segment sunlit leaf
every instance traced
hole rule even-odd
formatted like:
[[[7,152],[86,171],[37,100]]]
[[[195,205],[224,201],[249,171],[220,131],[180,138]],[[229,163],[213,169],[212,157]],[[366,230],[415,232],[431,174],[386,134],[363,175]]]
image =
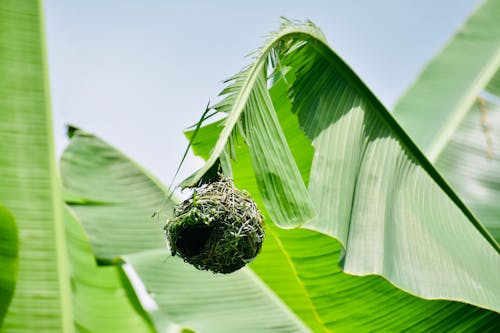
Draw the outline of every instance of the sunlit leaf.
[[[283,230],[268,223],[267,234],[262,253],[250,266],[308,325],[313,332],[333,331],[364,331],[397,332],[406,330],[425,331],[494,331],[500,327],[497,313],[477,308],[467,304],[447,301],[431,301],[412,296],[395,287],[379,276],[358,277],[344,273],[336,263],[342,255],[343,249],[341,244],[331,237],[315,232],[303,229]],[[253,170],[247,167],[250,162],[249,150],[243,145],[236,150],[236,159],[232,165],[237,186],[249,191],[264,212]],[[206,159],[221,127],[215,123],[204,127],[193,143],[194,152]],[[293,122],[292,113],[281,113],[279,119],[284,128],[288,128]],[[295,143],[301,142],[300,138],[295,137]]]
[[[210,157],[204,167],[183,182],[181,186],[191,186],[196,184],[223,154],[226,148],[231,152],[231,147],[225,146],[235,144],[231,139],[237,129],[247,144],[253,147],[252,154],[253,167],[258,170],[257,177],[264,202],[274,208],[269,210],[275,224],[286,228],[295,227],[309,221],[316,215],[314,208],[303,181],[300,176],[301,172],[293,162],[288,144],[284,138],[284,134],[276,121],[275,111],[267,91],[266,74],[268,60],[272,60],[277,48],[283,46],[286,40],[292,35],[302,35],[312,36],[319,41],[324,41],[324,35],[310,23],[299,27],[290,24],[284,27],[269,39],[268,43],[256,53],[255,60],[252,65],[244,69],[229,80],[230,85],[220,94],[226,98],[213,107],[218,111],[228,113],[223,129]]]

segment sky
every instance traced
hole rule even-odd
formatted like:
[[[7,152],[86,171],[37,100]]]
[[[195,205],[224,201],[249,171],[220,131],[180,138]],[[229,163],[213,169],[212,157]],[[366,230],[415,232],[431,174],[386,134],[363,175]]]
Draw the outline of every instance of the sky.
[[[260,46],[268,32],[278,29],[281,16],[301,20],[310,19],[324,32],[331,48],[347,62],[387,108],[391,108],[435,53],[440,50],[455,31],[480,2],[476,0],[393,0],[309,1],[281,0],[227,1],[109,0],[44,0],[49,72],[56,147],[59,156],[67,144],[64,124],[71,124],[101,137],[147,168],[166,185],[170,183],[188,142],[183,135],[184,129],[197,122],[209,100],[214,101],[224,86],[222,81],[232,76],[251,61],[246,56]],[[176,183],[202,166],[202,160],[189,154]]]

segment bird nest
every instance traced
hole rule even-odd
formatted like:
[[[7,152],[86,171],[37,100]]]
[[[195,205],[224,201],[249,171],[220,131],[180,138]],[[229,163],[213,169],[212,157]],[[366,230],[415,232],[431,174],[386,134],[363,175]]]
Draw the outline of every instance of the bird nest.
[[[235,188],[232,180],[223,177],[213,182],[195,189],[192,196],[178,205],[174,209],[173,218],[168,221],[165,227],[167,237],[173,256],[177,255],[200,270],[209,270],[215,273],[230,273],[239,269],[255,258],[260,251],[265,234],[262,217],[255,203],[248,194]]]

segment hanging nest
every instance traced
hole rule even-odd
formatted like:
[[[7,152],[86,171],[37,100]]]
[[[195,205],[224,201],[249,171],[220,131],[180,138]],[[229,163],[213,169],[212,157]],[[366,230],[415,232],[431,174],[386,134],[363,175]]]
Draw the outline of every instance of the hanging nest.
[[[248,194],[235,188],[232,180],[222,177],[220,179],[196,189],[191,197],[179,204],[174,209],[173,218],[168,221],[165,227],[167,237],[173,256],[178,255],[187,262],[202,270],[209,270],[215,273],[230,273],[239,269],[255,258],[260,251],[265,234],[262,217],[254,202]]]

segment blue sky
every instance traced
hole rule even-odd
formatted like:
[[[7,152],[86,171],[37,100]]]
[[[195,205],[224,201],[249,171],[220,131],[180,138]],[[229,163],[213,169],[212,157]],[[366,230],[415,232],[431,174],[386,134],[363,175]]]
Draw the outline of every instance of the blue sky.
[[[388,108],[392,107],[397,99],[416,77],[425,64],[446,42],[480,1],[473,0],[447,0],[323,1],[265,0],[243,1],[91,0],[82,1],[45,0],[44,4],[56,146],[60,154],[66,143],[63,124],[70,123],[100,136],[152,171],[164,184],[169,184],[187,143],[182,133],[183,129],[197,121],[209,99],[214,100],[223,86],[222,81],[232,76],[251,60],[245,56],[259,47],[267,33],[278,28],[280,16],[299,20],[310,19],[322,29],[334,51],[344,59]],[[178,180],[191,173],[203,163],[190,155],[183,168]]]

